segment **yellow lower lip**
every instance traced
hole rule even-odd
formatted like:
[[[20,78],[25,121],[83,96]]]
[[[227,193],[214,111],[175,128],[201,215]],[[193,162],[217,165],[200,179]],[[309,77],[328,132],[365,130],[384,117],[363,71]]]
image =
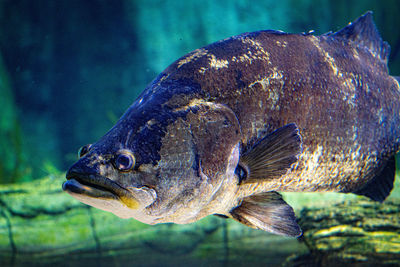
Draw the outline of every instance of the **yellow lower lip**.
[[[120,199],[122,203],[126,206],[131,209],[135,209],[139,208],[139,202],[135,199],[131,197],[121,196],[119,196]]]

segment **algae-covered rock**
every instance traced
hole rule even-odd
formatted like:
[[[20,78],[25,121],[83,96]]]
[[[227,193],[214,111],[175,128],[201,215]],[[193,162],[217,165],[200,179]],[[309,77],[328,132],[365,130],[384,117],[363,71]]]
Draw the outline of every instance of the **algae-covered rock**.
[[[288,266],[346,266],[350,265],[355,266],[400,266],[400,200],[393,199],[383,204],[365,200],[357,200],[347,201],[330,207],[305,209],[300,213],[300,224],[303,230],[303,236],[301,241],[306,244],[310,252],[304,255],[295,257],[288,262]]]
[[[269,234],[263,231],[251,229],[232,220],[210,216],[195,223],[184,225],[169,224],[151,225],[143,224],[133,219],[121,219],[110,213],[84,206],[60,189],[64,178],[60,175],[20,184],[0,185],[0,266],[150,266],[243,266],[248,264],[252,266],[280,266],[290,254],[305,252],[307,247],[293,238],[285,238]]]
[[[138,266],[240,266],[281,266],[285,260],[288,266],[346,266],[350,264],[357,266],[369,266],[375,264],[400,265],[400,200],[393,198],[383,204],[366,201],[361,197],[336,204],[304,208],[297,214],[304,233],[300,243],[297,239],[272,235],[260,230],[254,230],[232,220],[209,216],[193,224],[183,225],[168,224],[152,225],[143,224],[133,219],[121,219],[109,213],[83,205],[61,190],[61,185],[64,179],[61,174],[30,182],[10,185],[0,185],[0,266],[52,266],[56,265],[69,266],[123,266],[127,265]],[[301,195],[289,197],[290,203],[301,202]],[[314,194],[319,203],[329,198]],[[292,255],[298,255],[287,260]]]

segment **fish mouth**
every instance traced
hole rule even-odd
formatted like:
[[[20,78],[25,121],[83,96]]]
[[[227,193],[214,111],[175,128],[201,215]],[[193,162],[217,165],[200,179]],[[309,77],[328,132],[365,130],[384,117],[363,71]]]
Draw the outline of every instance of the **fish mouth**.
[[[62,186],[63,190],[72,195],[72,196],[77,195],[81,196],[82,195],[92,198],[108,200],[116,200],[121,202],[130,208],[135,209],[139,206],[138,200],[134,197],[132,193],[117,183],[106,177],[100,175],[90,174],[85,174],[72,172],[68,172],[66,176],[67,181],[64,182]]]

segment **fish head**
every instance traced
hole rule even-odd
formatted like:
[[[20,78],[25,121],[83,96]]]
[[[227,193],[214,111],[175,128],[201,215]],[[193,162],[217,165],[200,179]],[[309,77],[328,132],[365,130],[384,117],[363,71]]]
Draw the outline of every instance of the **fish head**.
[[[67,180],[63,185],[63,189],[81,202],[112,213],[122,218],[134,218],[142,222],[150,224],[164,222],[187,223],[216,212],[215,209],[209,207],[210,203],[223,202],[227,182],[236,185],[237,181],[234,173],[239,157],[240,126],[233,112],[226,106],[198,100],[192,100],[182,105],[169,107],[159,106],[156,113],[154,102],[146,103],[140,98],[139,103],[134,104],[108,133],[96,143],[81,150],[80,158],[69,170],[66,176]]]
[[[118,149],[112,144],[106,145],[107,140],[103,140],[93,145],[87,145],[80,149],[80,158],[68,171],[66,176],[67,180],[63,185],[63,190],[65,191],[81,202],[102,210],[109,211],[122,218],[127,218],[140,216],[145,207],[152,204],[157,197],[156,191],[152,188],[144,184],[145,179],[141,179],[140,175],[134,170],[136,163],[136,159],[134,153],[128,148],[122,148]]]

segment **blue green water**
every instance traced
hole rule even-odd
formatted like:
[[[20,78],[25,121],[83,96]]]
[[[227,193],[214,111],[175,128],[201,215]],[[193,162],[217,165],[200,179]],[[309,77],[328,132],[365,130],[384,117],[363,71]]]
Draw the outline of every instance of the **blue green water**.
[[[86,254],[83,244],[93,248],[100,256],[102,249],[113,243],[113,236],[117,238],[132,229],[138,233],[129,238],[137,241],[140,251],[128,246],[122,246],[136,257],[147,256],[156,251],[167,251],[159,257],[165,262],[142,259],[136,263],[142,266],[185,265],[185,261],[193,264],[230,265],[247,262],[251,255],[241,253],[240,245],[254,247],[256,257],[265,249],[271,264],[279,266],[292,253],[308,250],[305,245],[293,240],[262,234],[229,222],[228,231],[222,219],[210,219],[197,227],[203,231],[213,233],[206,237],[196,234],[196,226],[146,226],[133,222],[122,221],[98,211],[87,210],[68,196],[55,197],[53,202],[29,216],[46,225],[65,223],[66,247],[61,246],[57,243],[63,233],[58,230],[46,242],[46,234],[40,235],[33,229],[18,228],[25,215],[13,221],[12,217],[23,214],[40,206],[40,194],[29,202],[21,192],[12,203],[18,203],[16,210],[5,208],[13,193],[23,190],[18,183],[33,181],[39,183],[44,178],[54,182],[41,184],[42,193],[57,192],[65,171],[76,160],[79,147],[97,140],[107,131],[153,78],[176,59],[199,47],[240,33],[268,29],[282,30],[286,32],[306,32],[313,30],[318,34],[338,30],[368,10],[374,11],[374,18],[382,38],[392,46],[389,67],[392,75],[400,75],[400,2],[393,0],[384,1],[306,0],[215,1],[141,0],[90,1],[66,0],[53,1],[1,0],[0,8],[0,184],[14,184],[2,186],[0,192],[1,219],[0,262],[10,265],[30,264],[17,255],[30,255],[34,264],[39,264],[41,255],[57,258],[50,251],[66,251],[75,255],[73,264],[77,264],[83,258],[93,265],[100,264]],[[287,198],[297,211],[308,205],[312,206],[316,202],[327,204],[342,200],[337,196],[306,196],[300,199],[289,194]],[[71,221],[60,218],[53,220],[51,216],[53,208],[57,211],[54,215],[76,211],[82,218]],[[120,231],[113,229],[112,234],[92,231],[94,222],[99,229],[106,229],[103,225],[104,221],[118,225]],[[154,236],[160,233],[166,236],[173,234],[185,241],[183,245],[164,237],[159,244]],[[126,261],[118,262],[118,253],[110,249],[111,256],[104,262],[108,264],[125,265]],[[210,239],[208,244],[189,250],[191,242],[203,242],[205,238]],[[254,258],[253,264],[267,264]],[[86,220],[84,228],[79,228],[82,220]],[[99,216],[95,221],[89,211]],[[222,228],[213,229],[213,222]],[[226,238],[233,247],[228,249]],[[400,196],[397,190],[392,197]],[[242,243],[235,244],[235,237]],[[75,223],[75,228],[67,228]]]

